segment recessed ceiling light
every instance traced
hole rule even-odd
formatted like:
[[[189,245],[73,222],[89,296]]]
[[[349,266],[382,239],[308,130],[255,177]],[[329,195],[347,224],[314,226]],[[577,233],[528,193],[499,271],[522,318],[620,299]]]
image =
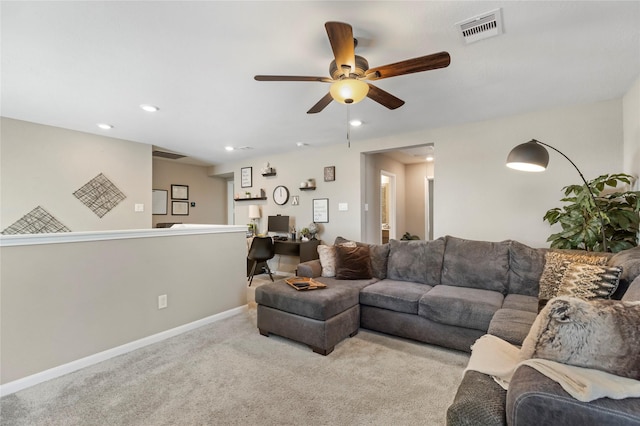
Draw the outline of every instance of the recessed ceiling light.
[[[233,151],[234,149],[234,147],[230,146],[226,146],[225,149],[227,151]]]
[[[356,127],[361,126],[363,124],[361,120],[354,119],[349,122],[351,126]]]
[[[113,127],[112,125],[104,123],[98,123],[97,125],[100,129],[107,130],[112,129]]]
[[[431,162],[434,161],[434,157],[432,156],[427,156],[426,159],[427,162]]]
[[[308,146],[308,144],[303,142],[298,142],[295,144],[299,147],[303,147]]]
[[[156,106],[148,104],[141,104],[140,107],[142,109],[145,111],[150,112],[155,112],[159,110],[160,109]]]

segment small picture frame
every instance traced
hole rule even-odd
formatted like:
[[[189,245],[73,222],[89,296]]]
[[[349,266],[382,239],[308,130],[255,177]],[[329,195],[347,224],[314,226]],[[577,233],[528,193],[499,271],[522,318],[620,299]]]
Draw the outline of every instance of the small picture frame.
[[[294,195],[293,197],[292,195],[291,205],[295,206],[299,205],[299,197],[298,195]]]
[[[174,200],[188,200],[189,198],[189,187],[186,185],[182,185],[172,184],[171,187],[171,198]]]
[[[168,191],[164,190],[154,189],[152,193],[152,215],[166,215],[167,211]]]
[[[189,203],[185,201],[172,201],[172,215],[189,215]]]
[[[245,188],[252,187],[252,167],[243,167],[245,168],[241,168],[241,188]]]
[[[328,198],[321,199],[313,199],[313,222],[318,223],[328,223],[329,221],[328,202]]]
[[[335,166],[326,166],[328,167],[324,167],[324,181],[327,182],[331,181],[335,181]]]

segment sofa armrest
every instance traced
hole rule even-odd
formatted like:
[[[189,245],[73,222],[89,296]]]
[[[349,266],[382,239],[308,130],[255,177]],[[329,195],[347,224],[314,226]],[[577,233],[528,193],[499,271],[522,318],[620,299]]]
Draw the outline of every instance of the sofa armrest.
[[[320,277],[322,272],[322,267],[319,259],[315,259],[309,261],[298,264],[297,269],[297,276],[313,278]]]
[[[555,425],[577,425],[586,426],[607,425],[628,426],[640,424],[640,398],[632,398],[616,400],[608,398],[602,398],[589,402],[582,402],[577,400],[564,391],[560,385],[529,366],[521,366],[515,372],[510,383],[506,403],[506,414],[507,424],[522,426]]]

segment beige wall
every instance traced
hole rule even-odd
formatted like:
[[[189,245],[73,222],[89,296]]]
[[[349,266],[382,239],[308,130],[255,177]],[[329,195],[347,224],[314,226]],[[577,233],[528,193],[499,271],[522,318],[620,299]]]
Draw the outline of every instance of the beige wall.
[[[366,237],[369,226],[377,226],[373,186],[378,186],[377,178],[371,182],[363,165],[362,176],[356,170],[361,161],[360,154],[428,143],[434,143],[436,153],[434,203],[434,238],[449,234],[465,238],[496,241],[513,238],[535,247],[548,247],[547,236],[556,231],[541,219],[547,210],[560,205],[561,187],[579,182],[580,178],[570,164],[558,154],[551,152],[550,167],[543,173],[524,173],[505,168],[506,155],[514,146],[535,138],[552,145],[564,152],[578,165],[587,179],[606,173],[620,172],[623,168],[622,99],[576,105],[457,126],[434,129],[353,143],[351,149],[342,143],[326,147],[311,147],[272,157],[264,157],[241,163],[229,163],[212,169],[213,174],[233,172],[238,189],[240,167],[254,166],[254,181],[257,173],[267,160],[278,169],[278,176],[267,180],[258,179],[254,185],[267,188],[268,201],[262,203],[266,212],[296,215],[298,224],[310,222],[310,198],[325,197],[330,199],[330,221],[321,237],[328,242],[339,235],[376,242]],[[274,206],[271,192],[276,184],[286,184],[301,196],[301,206]],[[298,181],[307,177],[316,177],[320,188],[314,193],[303,193],[295,189]],[[321,182],[324,165],[336,165],[336,183]],[[236,203],[236,223],[248,223],[245,204]],[[337,212],[337,202],[349,202],[349,212]],[[369,211],[364,211],[364,205],[369,203]]]
[[[168,190],[168,198],[167,215],[153,215],[153,226],[161,222],[173,222],[203,224],[227,224],[226,199],[226,180],[208,176],[208,167],[177,163],[176,161],[153,158],[153,189]],[[172,215],[171,200],[171,184],[189,185],[189,202],[195,202],[197,206],[189,208],[189,216]]]
[[[640,177],[640,76],[624,97],[623,100],[623,112],[624,116],[623,120],[624,130],[624,167],[623,171],[636,177]],[[635,190],[640,190],[640,179],[635,181]]]
[[[2,294],[0,303],[1,351],[0,379],[3,384],[109,349],[246,304],[246,244],[243,231],[226,233],[197,235],[184,235],[54,244],[0,247]],[[168,294],[168,308],[158,310],[158,295]],[[154,230],[159,233],[170,230]]]
[[[148,145],[6,118],[2,118],[0,138],[0,192],[2,199],[0,214],[0,229],[4,229],[38,206],[42,207],[73,231],[84,231],[151,228],[151,147]],[[100,218],[76,198],[72,193],[102,172],[127,198],[105,215]],[[144,204],[144,212],[134,212],[134,204]]]

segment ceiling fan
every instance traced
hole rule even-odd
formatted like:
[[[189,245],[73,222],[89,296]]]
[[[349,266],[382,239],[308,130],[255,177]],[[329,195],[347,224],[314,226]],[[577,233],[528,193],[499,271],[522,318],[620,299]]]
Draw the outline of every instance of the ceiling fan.
[[[351,104],[359,102],[367,97],[390,109],[395,109],[403,105],[404,101],[385,91],[367,82],[402,75],[447,67],[450,63],[450,56],[446,51],[406,60],[370,69],[367,60],[354,52],[357,41],[354,37],[351,25],[339,22],[326,22],[325,26],[335,59],[331,63],[329,69],[331,77],[293,76],[257,75],[253,78],[258,81],[303,81],[331,83],[330,91],[306,113],[311,114],[321,112],[333,99],[344,104]]]

